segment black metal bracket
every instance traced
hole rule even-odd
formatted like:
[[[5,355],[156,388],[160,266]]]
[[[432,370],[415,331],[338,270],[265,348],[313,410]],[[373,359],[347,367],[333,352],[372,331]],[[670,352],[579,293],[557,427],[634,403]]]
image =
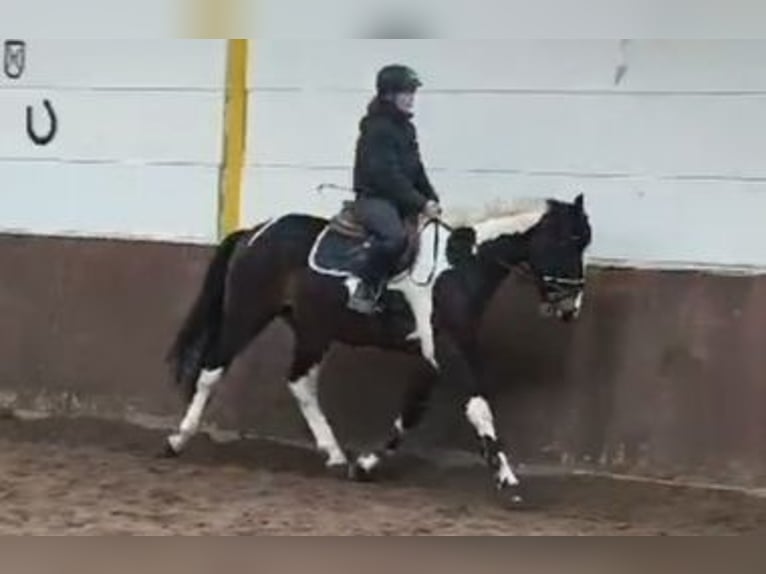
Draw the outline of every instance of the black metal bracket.
[[[4,44],[3,66],[5,75],[10,79],[17,80],[21,78],[26,68],[26,42],[21,40],[6,40]]]

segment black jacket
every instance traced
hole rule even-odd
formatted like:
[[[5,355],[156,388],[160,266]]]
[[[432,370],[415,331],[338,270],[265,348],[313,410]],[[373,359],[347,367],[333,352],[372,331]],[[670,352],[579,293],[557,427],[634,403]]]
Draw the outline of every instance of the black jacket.
[[[421,212],[428,200],[439,200],[425,172],[420,155],[415,128],[411,120],[411,115],[401,111],[390,101],[374,99],[369,106],[367,114],[360,123],[360,134],[357,142],[354,172],[354,187],[361,195],[369,195],[389,200],[396,206],[403,217]]]

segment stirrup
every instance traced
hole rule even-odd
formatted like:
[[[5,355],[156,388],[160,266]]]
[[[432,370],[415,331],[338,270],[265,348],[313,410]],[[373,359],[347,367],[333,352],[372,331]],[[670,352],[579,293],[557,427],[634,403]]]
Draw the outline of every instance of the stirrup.
[[[383,288],[382,284],[373,288],[361,280],[349,298],[348,303],[348,308],[359,313],[367,315],[372,315],[381,311],[379,303]]]

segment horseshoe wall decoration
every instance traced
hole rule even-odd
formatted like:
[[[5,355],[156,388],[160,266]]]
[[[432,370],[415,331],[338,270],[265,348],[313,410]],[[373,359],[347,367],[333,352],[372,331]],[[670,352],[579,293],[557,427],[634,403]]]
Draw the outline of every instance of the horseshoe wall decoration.
[[[32,142],[39,146],[44,146],[50,144],[56,136],[58,129],[58,119],[52,104],[48,99],[43,99],[43,105],[49,117],[49,126],[47,132],[41,135],[35,128],[34,121],[34,110],[32,106],[27,106],[26,111],[26,125],[27,133]]]

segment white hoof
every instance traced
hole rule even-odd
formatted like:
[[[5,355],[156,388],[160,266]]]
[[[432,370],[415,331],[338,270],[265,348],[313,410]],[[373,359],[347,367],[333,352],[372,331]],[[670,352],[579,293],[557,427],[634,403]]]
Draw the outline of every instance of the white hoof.
[[[181,453],[186,443],[186,439],[180,434],[174,434],[169,436],[167,440],[168,447],[177,455]]]
[[[348,462],[347,458],[343,452],[335,452],[331,453],[328,453],[328,457],[326,463],[326,468],[343,467],[347,466]]]

